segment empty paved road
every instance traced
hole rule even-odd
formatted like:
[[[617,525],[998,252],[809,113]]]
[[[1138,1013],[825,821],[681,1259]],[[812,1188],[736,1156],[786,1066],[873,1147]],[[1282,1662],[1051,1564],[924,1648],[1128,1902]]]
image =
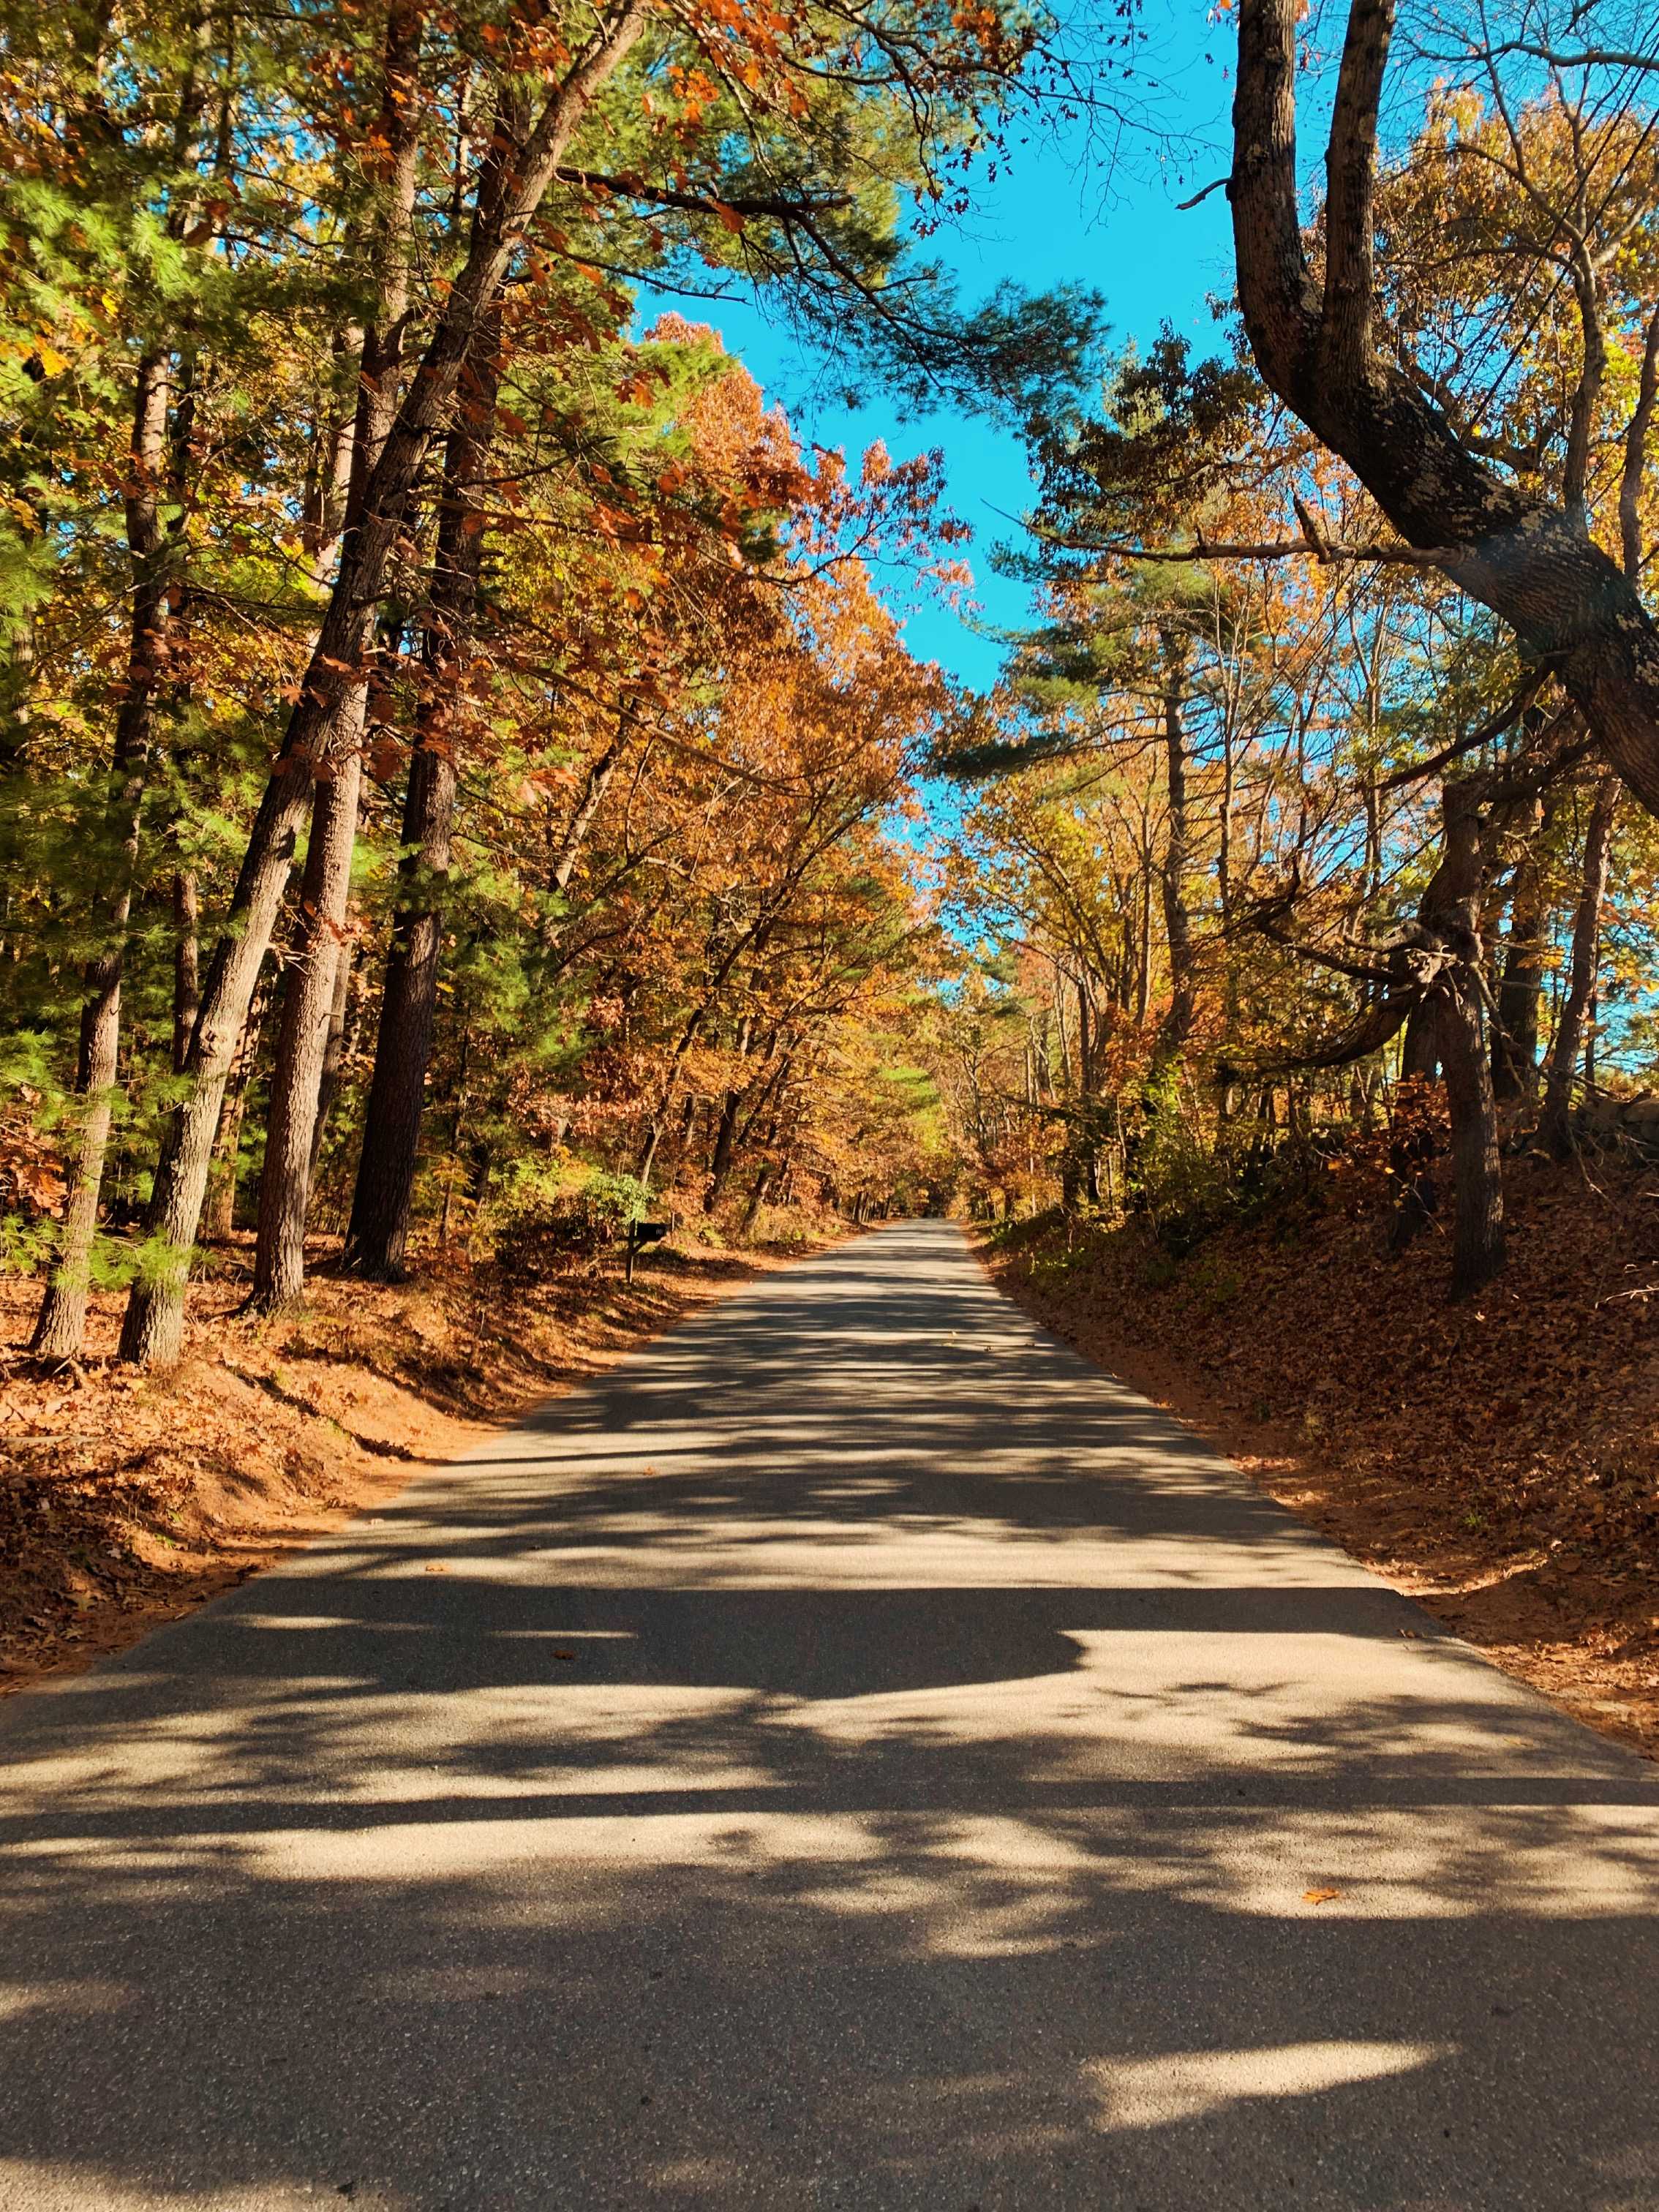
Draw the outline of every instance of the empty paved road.
[[[11,1704],[0,1718],[0,2209],[118,2207],[698,2208],[1197,2212],[1364,2207],[1414,2212],[1654,2212],[1659,2206],[1659,1793],[1652,1771],[1537,1702],[1286,1516],[1153,1408],[1087,1368],[996,1297],[950,1226],[889,1229],[753,1286],[343,1534],[94,1674]]]

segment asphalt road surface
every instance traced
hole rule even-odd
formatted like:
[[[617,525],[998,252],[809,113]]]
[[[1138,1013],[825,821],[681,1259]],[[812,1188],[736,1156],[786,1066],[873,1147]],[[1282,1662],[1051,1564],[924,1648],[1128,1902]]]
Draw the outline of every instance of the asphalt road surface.
[[[1188,2212],[1365,2207],[1413,2212],[1648,2212],[1659,2206],[1659,1792],[1652,1770],[1544,1705],[1284,1513],[1157,1410],[1086,1366],[998,1297],[950,1225],[890,1228],[755,1285],[340,1534],[95,1672],[12,1702],[0,1720],[0,2208],[113,2207],[702,2208]]]

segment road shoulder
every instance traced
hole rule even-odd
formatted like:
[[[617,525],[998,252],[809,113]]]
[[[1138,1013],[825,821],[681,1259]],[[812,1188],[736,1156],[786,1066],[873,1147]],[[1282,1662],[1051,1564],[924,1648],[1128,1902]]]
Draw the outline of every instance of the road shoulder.
[[[1096,1365],[1121,1378],[1223,1453],[1254,1482],[1502,1668],[1604,1735],[1659,1760],[1659,1629],[1650,1573],[1611,1544],[1574,1552],[1543,1522],[1503,1519],[1468,1472],[1481,1449],[1473,1440],[1460,1455],[1434,1425],[1400,1423],[1380,1449],[1374,1422],[1357,1432],[1331,1418],[1343,1387],[1339,1352],[1307,1312],[1275,1306],[1276,1283],[1264,1282],[1249,1316],[1206,1310],[1206,1300],[1162,1279],[1153,1288],[1124,1253],[1092,1254],[1079,1265],[1051,1266],[1053,1240],[1039,1235],[998,1241],[979,1234],[973,1245],[991,1279],[1014,1303]],[[1363,1399],[1370,1377],[1355,1370],[1349,1395]]]
[[[239,1317],[245,1285],[233,1263],[193,1287],[185,1358],[167,1374],[140,1375],[114,1361],[119,1299],[95,1297],[86,1357],[43,1373],[25,1358],[38,1286],[13,1280],[0,1288],[0,1697],[116,1653],[396,1494],[414,1477],[454,1460],[541,1403],[576,1388],[699,1309],[799,1256],[791,1251],[692,1249],[653,1255],[629,1285],[614,1271],[510,1285],[491,1267],[431,1267],[404,1285],[374,1285],[313,1273],[303,1307],[269,1322]]]

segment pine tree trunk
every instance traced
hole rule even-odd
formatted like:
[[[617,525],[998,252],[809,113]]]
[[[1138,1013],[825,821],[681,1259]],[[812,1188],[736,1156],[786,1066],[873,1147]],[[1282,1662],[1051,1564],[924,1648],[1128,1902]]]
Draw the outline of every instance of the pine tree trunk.
[[[303,1290],[305,1234],[331,1013],[345,929],[361,785],[361,744],[367,713],[367,685],[356,685],[343,702],[331,749],[332,774],[319,774],[313,800],[306,867],[272,1079],[269,1132],[261,1181],[252,1310],[270,1312],[297,1302]],[[417,67],[423,10],[402,0],[388,15],[378,140],[383,148],[384,187],[372,238],[380,279],[374,315],[364,332],[343,526],[348,534],[360,527],[370,477],[382,454],[397,415],[410,285],[409,249],[416,188],[421,112]]]
[[[212,1151],[206,1231],[210,1238],[222,1243],[229,1240],[234,1231],[236,1203],[240,1182],[240,1141],[248,1092],[258,1060],[260,1044],[270,998],[269,984],[263,982],[255,995],[231,1066]]]
[[[246,1087],[251,1076],[251,1065],[234,1069],[225,1093],[220,1126],[216,1134],[212,1162],[213,1181],[205,1212],[204,1232],[210,1241],[225,1244],[234,1234],[236,1204],[240,1184],[241,1131],[245,1119]]]
[[[1167,815],[1165,849],[1158,877],[1170,970],[1171,1000],[1161,1023],[1153,1053],[1148,1088],[1155,1090],[1159,1074],[1177,1058],[1190,1036],[1195,1017],[1192,925],[1186,901],[1186,878],[1190,862],[1187,766],[1183,713],[1188,653],[1181,642],[1167,635],[1164,641],[1164,714]]]
[[[1483,1033],[1480,996],[1474,976],[1459,975],[1438,996],[1438,1028],[1452,1130],[1452,1164],[1455,1206],[1451,1294],[1455,1299],[1466,1297],[1483,1287],[1504,1266],[1505,1255],[1498,1132],[1490,1059]]]
[[[304,1244],[313,1149],[337,975],[342,951],[358,807],[362,753],[354,748],[337,761],[333,775],[320,787],[302,880],[295,956],[289,968],[271,1084],[265,1153],[261,1176],[253,1286],[247,1305],[254,1312],[274,1312],[298,1302],[304,1287]]]
[[[498,318],[483,326],[478,358],[468,363],[461,412],[447,439],[423,658],[425,679],[404,805],[399,899],[387,959],[373,1073],[345,1252],[345,1265],[373,1279],[396,1279],[403,1274],[436,1012],[444,893],[449,870],[457,778],[455,713],[473,651],[485,539],[483,512],[500,380]]]
[[[174,1073],[183,1073],[200,1002],[198,927],[198,902],[195,874],[182,871],[174,873],[173,889],[174,936],[174,982],[172,1064]]]
[[[325,1047],[318,1103],[314,1119],[309,1170],[313,1182],[326,1134],[327,1124],[341,1087],[356,946],[353,939],[348,935],[338,947]]]
[[[414,895],[397,913],[388,957],[363,1139],[346,1243],[346,1265],[375,1279],[397,1279],[403,1271],[433,1034],[442,922],[436,890],[447,874],[456,778],[450,752],[428,746],[417,749],[411,761],[403,829],[405,878]]]
[[[82,1349],[102,1176],[112,1116],[112,1089],[116,1079],[118,1048],[120,980],[118,965],[106,956],[105,964],[112,969],[106,988],[83,1007],[76,1088],[87,1100],[70,1182],[70,1196],[58,1254],[39,1312],[30,1348],[35,1357],[48,1360],[78,1358]]]
[[[278,760],[257,813],[222,937],[210,968],[187,1070],[196,1086],[171,1123],[155,1176],[145,1268],[133,1287],[121,1339],[121,1357],[143,1365],[176,1359],[182,1339],[185,1285],[201,1214],[215,1129],[232,1055],[277,917],[319,769],[328,770],[360,738],[369,627],[412,489],[434,437],[443,427],[477,329],[490,310],[578,123],[645,27],[642,0],[624,0],[623,9],[597,29],[546,100],[522,152],[514,158],[498,208],[474,222],[465,262],[445,296],[432,337],[380,456],[366,478],[361,516],[346,534],[338,573]]]
[[[127,532],[134,572],[133,605],[125,691],[117,717],[106,836],[112,848],[111,882],[99,901],[105,946],[86,971],[76,1089],[87,1102],[70,1176],[69,1202],[58,1254],[40,1309],[31,1347],[37,1358],[62,1359],[78,1356],[82,1347],[92,1258],[118,1063],[121,995],[145,788],[153,744],[155,696],[167,647],[173,536],[162,528],[160,499],[166,450],[170,386],[167,356],[154,352],[140,361],[134,409],[131,485],[126,503]]]

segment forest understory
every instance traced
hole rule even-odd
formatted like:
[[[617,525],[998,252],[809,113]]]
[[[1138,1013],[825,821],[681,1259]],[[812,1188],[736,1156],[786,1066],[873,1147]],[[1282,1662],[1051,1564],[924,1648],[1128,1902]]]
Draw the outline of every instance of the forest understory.
[[[691,1241],[642,1256],[630,1285],[617,1258],[537,1281],[509,1275],[497,1264],[431,1257],[403,1285],[371,1285],[330,1273],[327,1244],[318,1242],[305,1305],[266,1320],[241,1315],[252,1273],[252,1237],[220,1247],[191,1291],[184,1357],[175,1368],[146,1374],[115,1359],[122,1299],[94,1295],[85,1358],[48,1369],[26,1356],[33,1304],[27,1282],[0,1279],[0,1696],[125,1648],[357,1513],[372,1512],[426,1469],[446,1463],[499,1425],[575,1387],[705,1304],[828,1240],[826,1231],[794,1226],[785,1237],[741,1249]]]
[[[1650,1300],[1659,1293],[1659,1173],[1626,1164],[1515,1161],[1508,1178],[1511,1259],[1505,1273],[1476,1298],[1448,1305],[1444,1238],[1431,1235],[1400,1256],[1388,1252],[1388,1212],[1341,1180],[1222,1231],[1177,1261],[1141,1218],[1109,1229],[1046,1215],[987,1232],[981,1249],[994,1280],[1036,1318],[1227,1452],[1261,1486],[1498,1664],[1601,1732],[1659,1759],[1659,1500],[1651,1474],[1659,1444],[1659,1378],[1650,1356]]]

